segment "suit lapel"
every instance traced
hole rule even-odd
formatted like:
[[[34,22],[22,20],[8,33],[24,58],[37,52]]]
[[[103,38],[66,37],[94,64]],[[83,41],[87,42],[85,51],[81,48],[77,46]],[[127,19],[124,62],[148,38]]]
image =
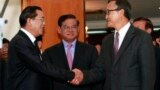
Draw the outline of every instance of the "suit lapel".
[[[63,63],[64,67],[69,70],[68,62],[67,61],[67,57],[65,51],[65,49],[63,43],[60,43],[58,46],[58,52],[56,53],[60,53],[57,55],[61,55],[58,57],[61,57],[61,61],[60,59],[61,63]]]
[[[121,59],[119,59],[124,52],[130,44],[133,39],[134,35],[135,37],[134,30],[134,29],[132,25],[131,25],[127,33],[126,34],[126,35],[119,50],[117,54],[117,57],[115,58],[114,65],[120,60]]]
[[[78,65],[75,65],[78,63],[81,58],[83,54],[82,55],[83,51],[82,46],[80,42],[78,40],[76,43],[74,57],[72,67],[73,68]]]
[[[29,45],[34,47],[33,43],[32,42],[26,34],[20,30],[19,29],[18,35],[25,39],[28,44],[31,44]]]
[[[113,49],[114,43],[114,34],[113,32],[109,38],[108,42],[106,43],[111,44],[108,46],[112,48],[108,48],[108,52],[112,52],[111,53],[107,53],[111,55],[108,56],[111,56],[111,63],[115,62],[114,61],[114,49],[113,51],[114,47]]]

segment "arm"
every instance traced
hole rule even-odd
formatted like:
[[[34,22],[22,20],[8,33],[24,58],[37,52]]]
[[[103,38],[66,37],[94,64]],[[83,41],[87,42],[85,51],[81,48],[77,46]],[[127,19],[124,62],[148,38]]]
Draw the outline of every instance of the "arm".
[[[68,81],[66,80],[70,80],[74,77],[74,73],[72,72],[71,72],[61,69],[57,68],[51,65],[50,63],[46,62],[46,60],[41,60],[39,54],[39,53],[34,52],[37,50],[34,47],[30,46],[31,45],[23,41],[23,39],[20,40],[16,40],[18,41],[16,42],[13,44],[12,44],[11,48],[15,48],[14,49],[16,52],[21,61],[24,62],[25,66],[30,69],[36,72],[40,73],[45,74],[52,77],[62,79]]]

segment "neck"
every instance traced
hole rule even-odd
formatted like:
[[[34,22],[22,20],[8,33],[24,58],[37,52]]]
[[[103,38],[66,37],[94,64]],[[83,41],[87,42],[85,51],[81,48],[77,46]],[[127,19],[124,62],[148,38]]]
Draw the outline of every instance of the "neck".
[[[119,31],[120,29],[126,25],[129,21],[128,19],[123,19],[119,22],[116,23],[118,23],[115,28],[115,30]]]
[[[31,27],[27,26],[23,27],[21,27],[30,33],[35,37],[37,37],[35,33],[34,35],[34,32],[32,31],[34,31]]]

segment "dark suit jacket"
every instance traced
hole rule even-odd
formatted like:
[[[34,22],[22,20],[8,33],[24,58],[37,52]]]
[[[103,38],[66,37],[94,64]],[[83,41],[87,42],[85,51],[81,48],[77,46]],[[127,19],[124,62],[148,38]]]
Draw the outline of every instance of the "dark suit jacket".
[[[75,69],[73,68],[78,68],[82,70],[87,70],[91,69],[94,65],[97,58],[98,54],[95,47],[84,43],[82,43],[78,41],[76,42],[74,58],[72,68]],[[69,67],[68,65],[66,56],[64,47],[63,43],[58,43],[60,44],[57,44],[47,49],[43,54],[43,58],[51,61],[48,62],[52,63],[52,65],[57,67],[65,69],[69,71]],[[92,90],[93,86],[97,86],[93,88],[96,90],[101,90],[102,88],[103,87],[99,85],[99,86],[96,84],[92,84],[80,86],[75,86],[63,81],[54,79],[53,82],[53,90]]]
[[[39,50],[35,47],[31,41],[25,33],[21,31],[19,31],[17,35],[12,39],[9,45],[9,55],[8,64],[9,82],[9,90],[49,90],[48,78],[45,76],[47,75],[52,77],[61,79],[66,80],[64,81],[71,80],[74,76],[74,74],[65,70],[58,69],[54,67],[48,63],[44,60],[41,60]]]
[[[152,43],[152,41],[151,36],[141,30],[135,28],[131,25],[125,37],[119,50],[116,58],[114,60],[113,57],[113,48],[114,38],[114,34],[112,34],[108,36],[104,39],[102,47],[102,51],[99,58],[96,63],[95,69],[91,69],[93,70],[86,72],[84,70],[85,76],[84,74],[85,79],[84,79],[83,83],[87,83],[92,82],[96,80],[103,79],[105,78],[104,90],[152,90],[154,89],[155,75],[155,58],[154,49]]]
[[[155,89],[153,90],[160,90],[160,47],[155,47],[156,61],[156,76]]]

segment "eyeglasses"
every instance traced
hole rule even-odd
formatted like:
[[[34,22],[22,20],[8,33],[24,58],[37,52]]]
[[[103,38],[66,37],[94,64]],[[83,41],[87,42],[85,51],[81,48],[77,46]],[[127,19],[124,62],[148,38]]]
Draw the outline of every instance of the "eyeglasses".
[[[106,10],[106,15],[109,15],[111,11],[118,11],[122,9],[118,8],[116,9]]]
[[[42,22],[46,21],[43,19],[45,18],[36,18],[33,20],[40,20]]]
[[[65,30],[71,30],[69,29],[73,30],[77,30],[78,26],[76,25],[69,27],[71,26],[67,26],[65,25],[61,27]]]

